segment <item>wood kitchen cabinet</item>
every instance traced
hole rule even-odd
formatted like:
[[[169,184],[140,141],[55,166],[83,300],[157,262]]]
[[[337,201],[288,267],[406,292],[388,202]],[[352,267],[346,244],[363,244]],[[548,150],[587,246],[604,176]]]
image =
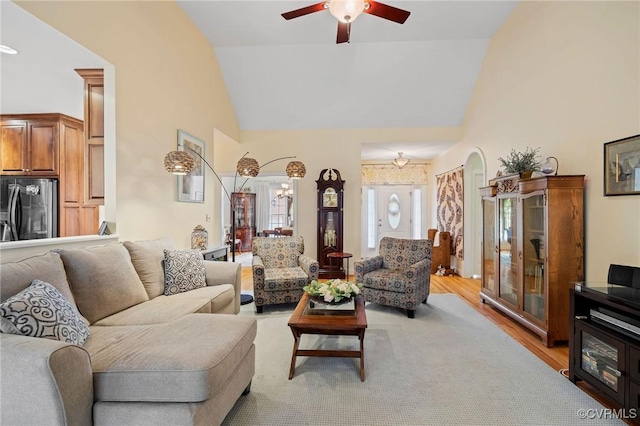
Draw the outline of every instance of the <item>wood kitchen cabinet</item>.
[[[493,179],[488,187],[480,188],[483,212],[483,254],[481,299],[503,312],[511,318],[540,336],[546,346],[553,346],[555,341],[566,341],[569,337],[568,317],[569,309],[569,290],[572,282],[584,280],[584,175],[560,176],[546,176],[521,180],[517,174]]]
[[[98,229],[98,205],[87,203],[85,196],[85,142],[83,121],[60,113],[45,113],[41,114],[13,114],[0,116],[1,135],[0,162],[2,175],[40,176],[54,178],[58,178],[59,210],[59,236],[74,236],[95,234]]]
[[[28,116],[1,115],[1,125],[0,174],[5,175],[55,177],[59,176],[59,144],[60,126],[67,122],[67,119],[76,120],[59,114],[55,116],[47,114],[32,114]]]
[[[75,70],[84,80],[84,109],[85,113],[84,122],[85,150],[86,182],[84,189],[84,196],[87,204],[104,204],[104,69],[77,69]]]

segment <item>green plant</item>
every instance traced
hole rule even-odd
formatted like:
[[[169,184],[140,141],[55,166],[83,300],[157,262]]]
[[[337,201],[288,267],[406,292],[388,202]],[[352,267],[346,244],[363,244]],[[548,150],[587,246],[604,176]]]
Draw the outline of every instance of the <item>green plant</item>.
[[[509,155],[505,158],[500,157],[499,160],[505,172],[510,173],[521,173],[531,171],[537,171],[540,167],[538,158],[542,158],[538,154],[540,147],[533,149],[528,146],[524,152],[519,152],[514,149],[512,149]]]

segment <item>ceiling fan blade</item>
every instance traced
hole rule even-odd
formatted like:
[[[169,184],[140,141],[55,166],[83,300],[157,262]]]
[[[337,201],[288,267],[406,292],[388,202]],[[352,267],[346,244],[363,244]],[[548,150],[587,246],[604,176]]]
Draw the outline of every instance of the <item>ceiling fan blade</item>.
[[[340,21],[338,23],[338,29],[336,43],[338,44],[342,43],[349,42],[350,34],[350,29],[351,23],[344,23]]]
[[[312,13],[324,10],[326,9],[325,5],[327,1],[319,3],[313,5],[294,10],[286,13],[282,13],[282,17],[287,20],[299,17]]]
[[[365,8],[363,12],[367,13],[389,20],[402,24],[406,21],[411,12],[381,3],[375,1],[369,0],[369,8]]]

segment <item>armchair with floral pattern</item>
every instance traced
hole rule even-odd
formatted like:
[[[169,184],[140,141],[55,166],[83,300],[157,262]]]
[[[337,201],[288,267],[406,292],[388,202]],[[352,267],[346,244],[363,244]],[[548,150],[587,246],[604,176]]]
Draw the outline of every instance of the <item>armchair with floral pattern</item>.
[[[379,255],[355,262],[355,282],[363,284],[363,294],[365,301],[406,309],[408,318],[415,318],[415,311],[421,302],[426,304],[430,288],[430,277],[432,241],[428,239],[404,239],[385,237],[380,241]]]
[[[304,255],[304,244],[302,236],[292,237],[277,238],[259,237],[253,239],[252,248],[253,255],[252,266],[254,293],[254,299],[257,313],[262,313],[264,305],[279,304],[297,302],[302,296],[304,287],[312,281],[318,279],[319,269],[318,261]]]

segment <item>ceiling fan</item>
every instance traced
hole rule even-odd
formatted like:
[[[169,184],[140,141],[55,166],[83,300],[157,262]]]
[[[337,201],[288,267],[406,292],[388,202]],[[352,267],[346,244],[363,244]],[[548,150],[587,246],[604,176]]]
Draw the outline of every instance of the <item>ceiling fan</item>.
[[[409,16],[410,12],[371,0],[329,0],[281,14],[283,18],[288,20],[328,9],[332,15],[338,19],[338,29],[336,43],[340,43],[349,42],[351,24],[362,12],[366,13],[401,24],[405,22]]]

